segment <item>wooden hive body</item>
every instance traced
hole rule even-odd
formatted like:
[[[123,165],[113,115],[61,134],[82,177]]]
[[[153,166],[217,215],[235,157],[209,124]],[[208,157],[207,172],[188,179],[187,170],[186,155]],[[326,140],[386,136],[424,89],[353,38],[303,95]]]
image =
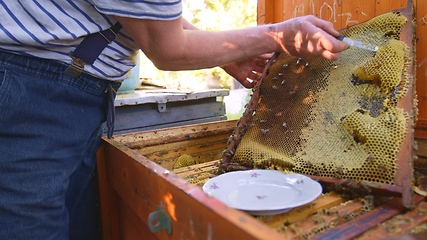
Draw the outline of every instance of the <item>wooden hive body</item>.
[[[205,156],[220,154],[225,147],[228,137],[234,130],[237,121],[231,120],[148,131],[115,136],[114,140],[104,139],[98,155],[98,174],[100,182],[103,239],[304,239],[308,237],[316,239],[352,239],[357,236],[369,239],[389,239],[409,234],[415,234],[427,230],[427,204],[424,198],[418,195],[414,197],[415,209],[409,210],[402,207],[402,198],[396,198],[375,206],[370,197],[348,198],[335,192],[327,192],[310,204],[296,208],[286,213],[268,217],[253,217],[245,213],[228,207],[216,199],[206,195],[199,186],[189,183],[185,178],[214,172],[218,167],[219,160],[202,161]],[[198,164],[173,171],[162,166],[171,167],[172,163],[160,159],[152,160],[138,153],[145,151],[154,156],[163,156],[176,160],[180,154],[190,154],[196,159],[201,159]],[[170,235],[166,230],[151,231],[148,225],[157,225],[149,222],[149,215],[162,209],[169,215],[171,231]],[[427,152],[427,144],[423,143],[419,149],[421,168]]]
[[[217,169],[221,153],[226,148],[229,137],[235,129],[237,121],[222,121],[118,135],[111,139],[104,139],[101,147],[97,154],[102,216],[102,239],[246,239],[400,239],[410,236],[419,239],[427,239],[427,204],[424,197],[415,193],[412,199],[415,208],[409,209],[403,207],[401,197],[376,201],[371,196],[361,197],[351,197],[332,191],[326,192],[312,203],[275,216],[265,217],[253,217],[241,211],[229,208],[218,200],[207,196],[198,185],[189,183],[186,179],[205,174],[212,176]],[[279,21],[300,15],[313,14],[333,22],[336,28],[343,28],[354,23],[361,22],[381,13],[406,7],[407,0],[387,1],[374,1],[330,0],[326,1],[308,0],[295,1],[285,0],[258,0],[259,24]],[[425,74],[427,65],[423,63],[427,55],[425,45],[427,38],[425,32],[425,16],[427,12],[427,2],[423,0],[416,0],[415,5],[418,65],[416,71],[420,113],[416,131],[416,137],[426,137],[427,104],[423,104],[427,99],[427,80]],[[427,141],[418,138],[417,159],[414,164],[417,175],[422,180],[426,180],[427,164]],[[173,171],[172,166],[182,154],[190,154],[198,164]],[[166,216],[166,224],[159,224],[152,216]]]

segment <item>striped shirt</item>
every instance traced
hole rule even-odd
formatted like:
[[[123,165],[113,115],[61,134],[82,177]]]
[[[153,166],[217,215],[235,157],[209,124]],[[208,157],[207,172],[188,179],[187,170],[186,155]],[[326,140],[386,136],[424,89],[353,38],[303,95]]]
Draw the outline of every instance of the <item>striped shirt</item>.
[[[0,0],[0,51],[6,51],[24,55],[57,60],[68,64],[72,61],[69,54],[87,35],[107,29],[116,22],[114,16],[118,16],[157,20],[174,20],[182,15],[182,0]],[[109,44],[93,65],[85,65],[85,71],[100,78],[112,80],[122,80],[126,78],[126,74],[135,64],[137,46],[127,34],[124,29],[121,29],[115,41]]]

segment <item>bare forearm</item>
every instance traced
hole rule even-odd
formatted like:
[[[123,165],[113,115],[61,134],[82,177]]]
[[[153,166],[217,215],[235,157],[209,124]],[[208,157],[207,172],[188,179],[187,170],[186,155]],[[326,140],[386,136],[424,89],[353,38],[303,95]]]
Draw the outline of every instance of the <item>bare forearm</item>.
[[[278,45],[272,37],[273,31],[267,26],[245,29],[218,32],[197,30],[196,28],[184,20],[168,21],[154,21],[123,18],[118,18],[124,27],[138,45],[150,59],[159,69],[166,70],[189,70],[214,67],[228,63],[245,59],[278,49]]]
[[[192,30],[200,30],[185,19],[183,18],[182,18],[182,25],[183,29]]]
[[[233,62],[226,64],[222,64],[220,67],[231,76],[242,84],[245,88],[250,88],[254,87],[257,83],[259,76],[262,72],[268,59],[270,60],[271,54],[264,54],[253,58],[249,58],[242,61],[237,62]],[[183,29],[194,30],[198,30],[198,28],[193,25],[183,18],[182,21],[182,25]]]
[[[175,61],[171,62],[171,66],[175,66],[179,69],[173,69],[171,70],[186,69],[192,69],[207,68],[226,64],[230,62],[238,62],[268,52],[272,52],[280,49],[277,43],[274,39],[274,33],[269,30],[269,26],[256,27],[258,28],[216,32],[206,31],[184,31],[185,37],[185,53],[181,53],[177,52],[176,58],[172,57]]]
[[[236,62],[270,52],[282,51],[288,54],[304,58],[321,55],[327,59],[334,60],[338,59],[340,51],[345,50],[348,46],[334,37],[339,34],[329,22],[317,18],[313,16],[306,16],[279,23],[237,30],[215,32],[209,31],[195,30],[193,26],[181,18],[171,21],[159,21],[116,17],[146,55],[159,69],[168,70],[188,70],[206,68],[222,65],[232,62]]]

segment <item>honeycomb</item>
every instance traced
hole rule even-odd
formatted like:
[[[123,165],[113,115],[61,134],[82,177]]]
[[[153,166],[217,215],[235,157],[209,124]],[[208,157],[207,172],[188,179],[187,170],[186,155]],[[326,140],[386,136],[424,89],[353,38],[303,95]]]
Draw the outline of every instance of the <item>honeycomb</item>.
[[[244,126],[245,130],[230,163],[250,168],[265,168],[333,178],[361,180],[389,184],[395,184],[397,154],[411,125],[411,116],[398,106],[399,101],[407,94],[410,79],[406,70],[411,62],[409,47],[400,40],[401,31],[408,19],[398,12],[390,12],[378,16],[366,22],[348,28],[341,31],[345,36],[367,43],[379,46],[378,52],[355,48],[350,48],[342,53],[341,58],[337,61],[331,61],[318,57],[307,61],[284,54],[279,55],[259,87],[260,95],[255,111]]]
[[[183,167],[187,167],[196,164],[196,162],[192,156],[187,154],[183,154],[176,160],[172,168],[175,169],[181,168]]]
[[[215,176],[215,174],[208,172],[204,172],[196,175],[193,175],[185,177],[186,180],[190,183],[197,186],[202,186],[211,178]]]

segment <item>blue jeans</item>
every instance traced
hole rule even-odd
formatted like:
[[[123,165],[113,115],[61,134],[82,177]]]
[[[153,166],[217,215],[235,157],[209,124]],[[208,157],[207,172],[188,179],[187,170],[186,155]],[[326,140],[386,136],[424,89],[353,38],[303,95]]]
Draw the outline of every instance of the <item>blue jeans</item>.
[[[106,90],[109,83],[117,90],[119,83],[114,83],[83,74],[75,79],[63,75],[66,65],[55,61],[29,57],[0,52],[0,239],[99,239],[99,222],[97,202],[96,182],[94,171],[96,166],[95,153],[99,145],[106,117],[108,100]]]

